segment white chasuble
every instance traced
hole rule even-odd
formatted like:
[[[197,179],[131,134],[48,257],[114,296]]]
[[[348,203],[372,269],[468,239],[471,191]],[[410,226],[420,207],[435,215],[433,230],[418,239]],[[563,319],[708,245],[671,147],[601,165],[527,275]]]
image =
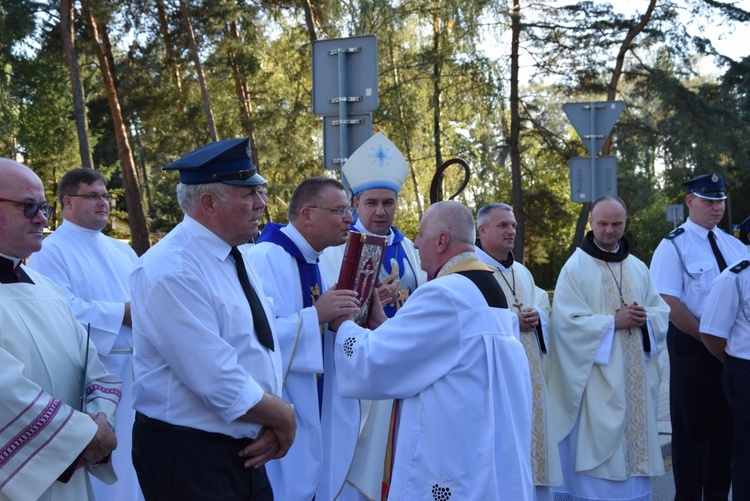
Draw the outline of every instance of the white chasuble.
[[[115,411],[121,395],[120,377],[107,373],[92,343],[87,351],[86,332],[75,318],[59,288],[47,278],[29,269],[24,269],[35,283],[0,284],[0,443],[0,498],[22,501],[41,499],[47,501],[79,501],[93,498],[87,473],[92,473],[109,484],[117,479],[110,463],[78,469],[67,484],[56,480],[76,459],[95,435],[97,426],[91,417],[79,411],[83,387],[86,393],[84,405],[87,412],[107,414],[110,424],[115,424]],[[88,366],[84,382],[84,365]]]
[[[553,302],[553,332],[550,349],[548,382],[555,421],[555,435],[558,441],[564,439],[578,422],[575,450],[575,471],[594,478],[621,481],[637,476],[652,476],[664,474],[664,469],[657,429],[657,419],[660,373],[657,354],[664,348],[669,309],[653,287],[647,267],[631,254],[620,262],[604,262],[578,248],[563,268],[558,279]],[[614,316],[619,307],[635,303],[646,308],[651,352],[645,353],[642,333],[640,328],[613,330]]]

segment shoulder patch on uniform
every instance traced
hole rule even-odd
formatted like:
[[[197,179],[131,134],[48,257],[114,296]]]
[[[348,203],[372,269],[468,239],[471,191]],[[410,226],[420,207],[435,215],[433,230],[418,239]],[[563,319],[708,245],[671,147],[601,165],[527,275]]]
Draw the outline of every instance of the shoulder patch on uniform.
[[[679,228],[676,228],[672,231],[666,236],[663,238],[670,240],[671,240],[685,232],[685,229],[681,227],[677,227]]]
[[[730,271],[736,274],[737,274],[750,267],[750,261],[746,260],[744,260],[739,263],[731,268]]]

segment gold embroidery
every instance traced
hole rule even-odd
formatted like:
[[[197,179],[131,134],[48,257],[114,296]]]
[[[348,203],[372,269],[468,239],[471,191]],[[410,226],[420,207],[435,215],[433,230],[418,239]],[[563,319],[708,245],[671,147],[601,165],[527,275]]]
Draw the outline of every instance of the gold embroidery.
[[[316,283],[314,286],[310,287],[310,291],[312,303],[314,305],[321,294],[320,292],[320,288],[319,284]]]
[[[648,464],[647,431],[648,427],[646,412],[647,385],[645,369],[645,362],[643,357],[641,333],[639,329],[625,329],[616,331],[614,343],[619,339],[623,353],[626,411],[625,423],[622,439],[622,446],[625,453],[626,467],[630,475],[648,475]],[[624,268],[622,284],[615,284],[614,277],[605,269],[606,263],[602,261],[597,261],[602,271],[606,286],[606,291],[610,310],[613,315],[623,302],[632,305],[633,298],[626,260],[621,263]],[[626,333],[631,335],[622,335]]]
[[[542,368],[542,361],[535,331],[521,333],[520,339],[528,358],[532,391],[532,435],[531,452],[532,476],[534,485],[546,485],[550,484],[548,459],[547,414],[545,395],[545,383]],[[508,307],[514,313],[520,312],[525,302],[523,287],[519,284],[515,289],[513,296],[517,300]],[[507,298],[511,293],[509,283],[497,280]],[[501,270],[495,270],[495,275],[501,274]]]

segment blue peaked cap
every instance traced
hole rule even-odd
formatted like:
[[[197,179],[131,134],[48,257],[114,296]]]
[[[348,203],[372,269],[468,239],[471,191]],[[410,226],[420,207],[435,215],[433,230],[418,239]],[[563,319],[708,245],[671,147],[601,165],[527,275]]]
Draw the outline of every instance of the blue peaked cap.
[[[217,141],[209,143],[185,155],[179,159],[165,166],[162,170],[178,170],[181,184],[202,184],[220,182],[233,185],[254,186],[266,184],[266,180],[258,174],[256,169],[252,162],[249,138],[242,138]]]
[[[708,174],[700,175],[682,183],[686,188],[687,194],[693,194],[701,198],[713,200],[723,200],[727,198],[726,194],[726,190],[723,179],[719,174]]]

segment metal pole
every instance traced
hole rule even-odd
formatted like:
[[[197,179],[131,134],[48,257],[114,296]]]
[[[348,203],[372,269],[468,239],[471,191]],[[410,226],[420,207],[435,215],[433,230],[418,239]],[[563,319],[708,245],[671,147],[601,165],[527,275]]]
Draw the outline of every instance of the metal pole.
[[[348,96],[346,86],[346,51],[342,48],[340,48],[337,55],[338,69],[339,122],[340,146],[340,155],[341,163],[339,168],[341,180],[345,187],[348,195],[351,195],[351,189],[341,169],[348,158],[348,150],[347,109],[347,101],[346,96]]]
[[[591,133],[590,137],[591,145],[589,151],[590,151],[591,165],[591,201],[593,202],[598,197],[596,170],[598,152],[596,146],[596,106],[594,102],[590,102],[590,129]]]

